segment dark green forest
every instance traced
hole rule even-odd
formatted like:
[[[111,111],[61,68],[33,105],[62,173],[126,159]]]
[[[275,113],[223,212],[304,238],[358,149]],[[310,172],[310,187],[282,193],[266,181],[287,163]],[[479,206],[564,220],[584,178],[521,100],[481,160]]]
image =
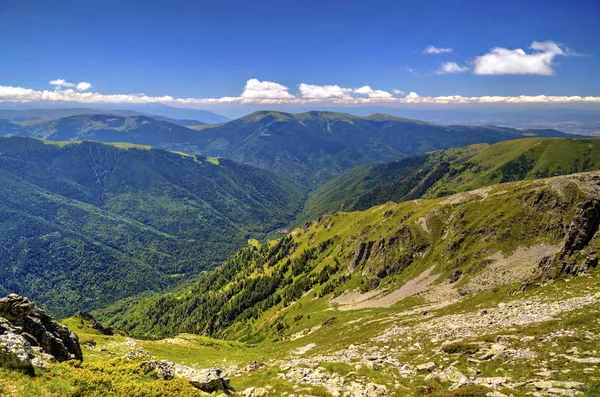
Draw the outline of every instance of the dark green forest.
[[[67,316],[78,310],[99,308],[125,297],[144,292],[159,291],[182,283],[203,270],[215,267],[252,237],[262,238],[274,229],[285,226],[300,208],[305,193],[303,189],[269,172],[222,159],[218,161],[200,156],[188,156],[156,149],[125,147],[89,142],[57,145],[26,138],[0,138],[0,145],[0,266],[0,284],[6,290],[28,296],[39,301],[56,316]]]

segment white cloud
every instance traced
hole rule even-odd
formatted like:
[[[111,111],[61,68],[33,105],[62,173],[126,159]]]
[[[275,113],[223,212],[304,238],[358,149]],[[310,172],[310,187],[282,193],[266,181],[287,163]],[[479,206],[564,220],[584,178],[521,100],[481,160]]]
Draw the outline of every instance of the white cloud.
[[[370,98],[391,98],[393,95],[386,91],[380,90],[374,90],[369,86],[364,86],[357,89],[354,89],[353,92],[359,94],[366,95]]]
[[[87,82],[81,82],[77,84],[76,89],[80,91],[85,91],[89,90],[92,86],[91,83]]]
[[[336,98],[351,98],[350,92],[351,94],[354,89],[348,88],[343,88],[337,85],[326,85],[324,86],[312,85],[301,83],[298,87],[303,98],[321,99]]]
[[[397,95],[401,95],[402,96],[406,94],[404,91],[397,89],[393,89],[393,93]]]
[[[53,85],[58,88],[59,87],[71,87],[75,86],[75,84],[68,82],[63,79],[57,79],[49,82],[50,85]]]
[[[449,53],[453,52],[453,49],[451,48],[438,48],[431,45],[428,45],[423,51],[423,53],[428,54],[434,54]]]
[[[563,50],[560,45],[552,41],[539,42],[535,41],[528,47],[533,51],[526,53],[523,49],[519,48],[513,50],[505,48],[499,47],[494,48],[484,55],[476,57],[474,61],[474,73],[478,75],[524,74],[539,75],[547,76],[554,75],[553,62],[556,56],[576,55],[568,50]]]
[[[440,69],[436,71],[436,74],[452,74],[461,73],[465,72],[469,70],[469,67],[465,66],[460,66],[455,62],[445,62],[441,64]]]
[[[287,87],[277,83],[266,81],[260,81],[256,79],[251,79],[247,81],[244,91],[241,96],[242,98],[257,99],[285,99],[294,98],[294,95],[290,94]]]
[[[405,104],[474,104],[478,103],[539,104],[554,104],[577,103],[600,104],[600,96],[548,96],[544,95],[532,96],[495,96],[465,97],[457,95],[430,97],[423,97],[414,92],[409,92],[405,97],[394,97],[385,91],[374,90],[367,86],[354,89],[335,86],[313,86],[305,84],[299,85],[302,97],[296,97],[288,92],[286,87],[276,83],[259,81],[252,78],[247,84],[242,96],[214,98],[175,98],[171,96],[149,96],[142,94],[113,94],[107,95],[96,92],[66,88],[63,81],[53,90],[36,90],[24,87],[4,86],[0,85],[0,102],[7,101],[25,102],[38,101],[47,101],[110,104],[124,104],[163,103],[178,106],[190,106],[199,105],[206,106],[233,103],[264,105],[354,105],[383,104],[391,106]],[[400,90],[393,90],[395,95],[404,95]],[[367,97],[351,97],[353,92]]]

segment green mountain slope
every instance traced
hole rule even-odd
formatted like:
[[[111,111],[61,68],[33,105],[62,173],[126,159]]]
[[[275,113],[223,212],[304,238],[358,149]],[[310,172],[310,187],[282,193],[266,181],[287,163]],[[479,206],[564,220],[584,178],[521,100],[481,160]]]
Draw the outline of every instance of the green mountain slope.
[[[196,283],[176,293],[143,299],[125,300],[100,312],[102,318],[123,331],[136,336],[150,338],[170,336],[184,332],[254,341],[273,340],[289,336],[298,329],[293,325],[308,315],[309,324],[319,324],[334,315],[330,310],[352,310],[387,307],[407,299],[432,302],[447,302],[467,294],[521,282],[534,274],[544,256],[553,254],[565,236],[569,225],[579,212],[580,205],[591,197],[600,199],[600,173],[596,172],[538,180],[502,184],[444,198],[411,201],[398,204],[388,203],[362,212],[342,213],[325,216],[278,240],[260,246],[243,249],[214,271],[202,274]],[[582,247],[593,253],[600,247],[600,235],[590,241],[583,241]],[[575,224],[599,225],[600,213],[594,219],[578,220]],[[585,261],[585,255],[577,254],[576,261]]]
[[[93,140],[103,142],[125,142],[155,146],[163,148],[169,148],[175,144],[184,144],[195,139],[196,132],[185,127],[146,116],[134,116],[126,117],[115,115],[77,115],[48,121],[43,121],[27,125],[25,129],[27,136],[49,140],[59,141],[68,140]]]
[[[436,197],[474,189],[498,183],[555,176],[600,169],[600,142],[596,139],[552,139],[530,138],[503,142],[492,145],[483,144],[422,154],[386,164],[373,166],[363,166],[353,169],[321,186],[309,196],[300,219],[307,220],[313,219],[325,213],[331,213],[341,210],[349,211],[361,210],[390,201],[400,202],[422,197]]]
[[[316,186],[357,165],[379,163],[432,150],[461,146],[476,143],[491,143],[530,136],[565,137],[569,135],[554,130],[522,131],[506,128],[483,126],[442,126],[380,114],[362,117],[341,113],[315,111],[297,114],[268,111],[259,111],[220,126],[201,130],[203,153],[231,158],[238,161],[270,169],[283,175],[290,176],[308,186]]]
[[[162,289],[184,281],[190,275],[215,266],[252,237],[260,238],[273,229],[285,225],[299,209],[304,196],[303,189],[269,172],[229,161],[190,156],[129,144],[111,145],[89,142],[57,143],[17,137],[0,139],[0,234],[3,243],[0,247],[0,284],[4,290],[31,296],[57,316],[69,315],[77,310],[97,308],[121,298],[145,291]]]
[[[78,115],[48,121],[20,124],[3,122],[0,126],[0,135],[15,135],[30,136],[52,140],[95,140],[105,142],[127,142],[150,145],[189,153],[228,158],[243,163],[268,169],[313,188],[359,165],[383,163],[424,152],[479,143],[495,143],[501,141],[534,136],[549,137],[574,137],[555,130],[521,130],[488,126],[443,126],[378,114],[366,117],[360,117],[342,113],[326,112],[311,112],[294,114],[271,111],[259,111],[230,122],[194,130],[178,125],[144,116],[94,115]]]

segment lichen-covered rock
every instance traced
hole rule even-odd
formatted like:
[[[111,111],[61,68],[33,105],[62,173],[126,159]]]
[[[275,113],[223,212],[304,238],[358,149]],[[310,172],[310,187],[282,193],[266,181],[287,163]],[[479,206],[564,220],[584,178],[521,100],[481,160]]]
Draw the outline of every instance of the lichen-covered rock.
[[[383,385],[372,383],[368,383],[365,388],[365,395],[369,397],[381,397],[386,395],[387,393],[387,388]]]
[[[149,361],[144,361],[137,365],[142,370],[144,374],[149,374],[151,373],[158,378],[166,380],[171,380],[175,375],[175,364],[166,360],[147,360]]]
[[[421,364],[416,366],[417,371],[426,371],[430,372],[434,371],[437,367],[437,365],[433,362],[426,362],[428,363]]]
[[[34,373],[33,365],[31,361],[34,357],[33,351],[28,341],[20,335],[11,333],[0,335],[0,366],[11,369],[21,370],[31,375]]]
[[[176,369],[175,371],[176,375],[188,379],[193,386],[205,392],[210,393],[220,390],[230,390],[231,388],[229,378],[221,378],[221,370],[217,368],[213,368],[200,370],[196,370],[192,368],[178,365],[176,365]]]
[[[256,361],[250,361],[246,366],[244,369],[245,372],[251,372],[260,370],[261,368],[265,366],[265,365]]]
[[[19,296],[15,294],[10,294],[5,297],[0,299],[0,316],[10,321],[29,315],[34,308],[35,304],[24,297]]]
[[[168,380],[178,377],[187,379],[193,386],[205,392],[210,393],[215,392],[220,390],[227,391],[231,390],[230,382],[228,378],[221,377],[222,370],[216,368],[204,369],[200,370],[171,362],[167,360],[149,360],[139,363],[138,367],[145,374],[153,374],[158,378]]]

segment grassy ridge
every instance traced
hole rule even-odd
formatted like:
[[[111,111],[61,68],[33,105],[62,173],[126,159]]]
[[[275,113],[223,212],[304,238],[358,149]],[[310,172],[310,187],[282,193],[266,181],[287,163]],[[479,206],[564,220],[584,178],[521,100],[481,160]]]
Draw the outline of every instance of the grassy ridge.
[[[533,138],[503,142],[492,145],[482,144],[423,154],[382,165],[358,167],[341,176],[326,183],[310,195],[305,204],[301,220],[313,219],[321,214],[334,212],[340,210],[363,210],[375,205],[391,201],[399,202],[422,197],[438,197],[505,182],[548,177],[600,169],[600,142],[596,139],[575,139],[571,140]]]

